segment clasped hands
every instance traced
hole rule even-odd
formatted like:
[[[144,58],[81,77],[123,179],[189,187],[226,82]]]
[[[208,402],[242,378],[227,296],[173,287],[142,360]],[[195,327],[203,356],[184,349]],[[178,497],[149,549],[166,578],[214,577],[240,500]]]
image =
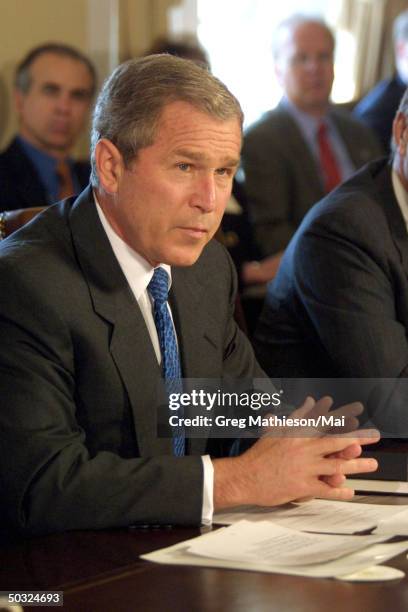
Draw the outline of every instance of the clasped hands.
[[[360,423],[356,417],[364,410],[362,404],[358,402],[352,403],[330,412],[333,402],[329,396],[316,401],[309,396],[302,405],[290,415],[291,419],[312,419],[317,423],[319,415],[330,415],[337,419],[344,416],[344,426],[331,428],[325,427],[294,427],[284,426],[267,428],[261,438],[253,446],[238,457],[214,460],[214,510],[246,504],[272,506],[315,497],[320,497],[333,500],[349,500],[355,492],[343,486],[347,475],[376,471],[378,465],[375,459],[360,457],[363,445],[375,443],[380,439],[379,431],[372,429],[357,429]]]

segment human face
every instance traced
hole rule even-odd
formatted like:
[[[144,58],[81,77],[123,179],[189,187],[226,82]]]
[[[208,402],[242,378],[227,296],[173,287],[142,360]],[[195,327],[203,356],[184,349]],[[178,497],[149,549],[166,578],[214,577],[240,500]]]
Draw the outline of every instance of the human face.
[[[331,37],[324,27],[317,23],[309,22],[298,26],[288,34],[281,47],[276,65],[276,72],[279,80],[287,96],[297,107],[305,112],[315,115],[321,115],[326,111],[334,77],[333,60],[333,43]]]
[[[69,152],[85,122],[90,105],[92,94],[92,77],[86,65],[79,61],[66,56],[62,56],[52,53],[44,53],[37,58],[30,67],[31,84],[27,94],[17,90],[15,94],[17,111],[20,119],[20,134],[34,146],[55,157],[63,157]]]
[[[233,177],[238,164],[241,144],[241,131],[238,119],[218,120],[182,101],[176,101],[165,106],[158,123],[154,144],[140,150],[136,159],[128,169],[124,168],[108,204],[102,206],[110,223],[118,235],[153,266],[163,263],[179,266],[192,265],[200,255],[204,247],[213,236],[219,225],[231,192]]]

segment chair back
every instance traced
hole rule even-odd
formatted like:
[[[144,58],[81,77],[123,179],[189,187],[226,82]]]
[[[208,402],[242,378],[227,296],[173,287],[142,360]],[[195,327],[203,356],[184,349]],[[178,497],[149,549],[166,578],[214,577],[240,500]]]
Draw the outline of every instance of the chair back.
[[[40,206],[38,207],[34,207],[0,212],[0,241],[12,233],[27,223],[38,214],[46,208]]]

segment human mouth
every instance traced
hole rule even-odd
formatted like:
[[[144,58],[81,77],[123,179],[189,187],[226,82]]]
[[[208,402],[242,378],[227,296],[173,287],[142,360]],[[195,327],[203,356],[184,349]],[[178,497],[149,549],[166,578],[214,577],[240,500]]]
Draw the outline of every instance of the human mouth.
[[[207,235],[208,234],[208,230],[207,229],[200,226],[190,226],[186,227],[181,227],[180,229],[184,232],[190,236],[194,238],[201,238]]]
[[[55,133],[64,134],[65,134],[69,133],[71,128],[69,124],[65,122],[56,122],[51,125],[51,131]]]

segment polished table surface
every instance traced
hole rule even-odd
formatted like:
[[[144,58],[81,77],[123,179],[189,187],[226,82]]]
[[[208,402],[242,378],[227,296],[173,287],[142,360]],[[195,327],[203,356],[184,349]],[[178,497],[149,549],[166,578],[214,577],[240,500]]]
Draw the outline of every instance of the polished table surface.
[[[405,553],[391,560],[386,564],[405,570],[406,578],[390,582],[360,583],[343,582],[330,579],[315,579],[244,571],[160,565],[141,560],[138,555],[199,535],[201,530],[190,528],[176,528],[169,530],[162,529],[136,530],[111,530],[96,532],[71,532],[5,544],[1,546],[0,591],[27,590],[59,590],[64,592],[64,607],[44,608],[76,612],[126,612],[130,611],[153,612],[157,611],[188,612],[236,611],[249,612],[314,612],[318,611],[343,612],[360,612],[364,610],[371,612],[406,612],[408,608],[408,562]],[[408,499],[392,497],[390,502],[408,504]],[[372,501],[386,503],[390,498],[376,496]],[[41,608],[24,606],[24,610],[38,610]]]

